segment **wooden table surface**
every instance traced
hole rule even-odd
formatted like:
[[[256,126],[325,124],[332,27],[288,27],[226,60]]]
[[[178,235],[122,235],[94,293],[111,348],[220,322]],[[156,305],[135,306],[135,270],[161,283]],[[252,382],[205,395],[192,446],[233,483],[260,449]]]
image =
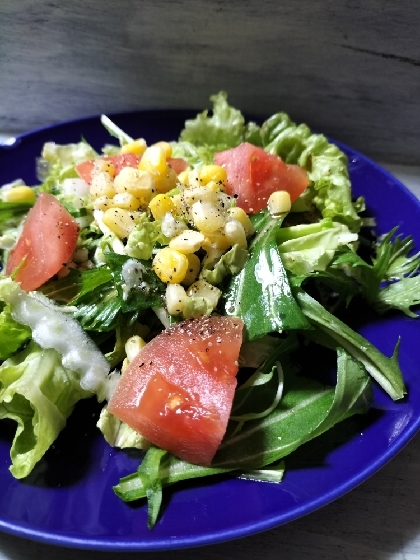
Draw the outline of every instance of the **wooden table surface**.
[[[262,558],[266,560],[300,560],[304,559],[313,560],[419,560],[420,553],[420,432],[409,443],[398,455],[377,473],[358,487],[338,500],[305,517],[272,530],[234,541],[198,548],[166,552],[144,553],[132,553],[89,551],[55,547],[0,533],[0,560],[100,560],[130,560],[140,557],[145,560],[165,560],[170,553],[171,560],[250,560]],[[384,165],[420,198],[420,166]]]

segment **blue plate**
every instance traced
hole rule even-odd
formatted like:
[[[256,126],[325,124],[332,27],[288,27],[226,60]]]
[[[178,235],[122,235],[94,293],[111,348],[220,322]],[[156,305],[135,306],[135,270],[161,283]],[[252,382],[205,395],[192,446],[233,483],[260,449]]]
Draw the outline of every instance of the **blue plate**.
[[[137,468],[138,456],[110,448],[95,427],[98,408],[93,401],[81,402],[54,446],[26,480],[14,480],[9,471],[9,452],[14,426],[4,422],[0,426],[0,529],[24,537],[59,545],[89,549],[120,550],[146,550],[171,549],[215,543],[269,529],[307,514],[341,496],[373,474],[396,454],[420,428],[420,386],[418,382],[420,358],[420,323],[403,316],[390,315],[383,318],[362,315],[358,322],[358,330],[386,354],[391,355],[399,335],[401,339],[400,361],[409,395],[403,402],[394,403],[376,387],[373,407],[366,416],[353,418],[297,451],[287,462],[288,469],[283,483],[277,485],[224,477],[181,484],[165,490],[163,513],[153,532],[147,529],[145,504],[126,505],[113,494],[112,487],[119,479]],[[355,196],[365,196],[368,210],[377,220],[377,233],[385,233],[397,224],[404,235],[411,234],[420,246],[420,203],[394,177],[364,156],[345,146],[340,146],[348,155]],[[10,146],[0,148],[0,185],[21,177],[29,184],[36,184],[35,160],[47,140],[59,143],[78,142],[82,136],[98,150],[111,140],[96,117],[58,125],[21,136]],[[144,136],[148,142],[176,139],[185,119],[195,113],[181,111],[148,111],[119,115],[112,118],[133,137]]]

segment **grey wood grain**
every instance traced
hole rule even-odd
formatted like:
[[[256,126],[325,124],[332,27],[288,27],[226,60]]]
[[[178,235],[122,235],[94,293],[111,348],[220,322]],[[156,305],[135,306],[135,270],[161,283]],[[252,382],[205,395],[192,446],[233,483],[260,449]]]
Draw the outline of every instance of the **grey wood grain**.
[[[417,0],[355,0],[314,2],[310,0],[256,0],[223,2],[218,0],[73,0],[0,0],[0,130],[22,131],[89,114],[155,107],[204,107],[209,95],[221,89],[227,90],[233,103],[248,112],[269,114],[280,109],[290,112],[294,119],[308,122],[311,126],[353,146],[377,159],[418,165],[420,161],[420,43],[418,36],[420,13]]]

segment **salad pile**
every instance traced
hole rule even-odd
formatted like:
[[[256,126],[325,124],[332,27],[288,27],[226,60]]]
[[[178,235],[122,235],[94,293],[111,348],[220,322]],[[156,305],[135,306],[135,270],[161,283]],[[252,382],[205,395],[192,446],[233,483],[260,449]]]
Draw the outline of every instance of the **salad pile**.
[[[353,200],[345,153],[325,138],[279,112],[260,125],[247,121],[222,92],[212,97],[213,110],[186,122],[178,140],[147,145],[145,138],[131,138],[104,115],[101,121],[118,144],[105,145],[100,155],[84,140],[68,146],[47,142],[37,163],[39,185],[28,187],[20,179],[0,189],[0,417],[14,420],[18,424],[11,448],[11,475],[26,478],[60,433],[78,401],[95,397],[103,406],[97,425],[110,446],[145,450],[139,469],[116,482],[113,491],[126,502],[147,497],[149,528],[156,523],[161,505],[163,487],[183,480],[223,473],[280,483],[285,469],[284,458],[304,444],[350,416],[368,411],[374,382],[394,400],[402,399],[406,392],[398,361],[398,341],[393,355],[388,358],[342,320],[355,299],[362,299],[379,314],[394,309],[416,318],[413,307],[420,303],[420,254],[413,254],[413,240],[393,230],[378,240],[371,235],[375,217],[365,217],[363,199]],[[309,354],[320,346],[336,354],[336,368],[328,383],[299,366],[301,353]]]

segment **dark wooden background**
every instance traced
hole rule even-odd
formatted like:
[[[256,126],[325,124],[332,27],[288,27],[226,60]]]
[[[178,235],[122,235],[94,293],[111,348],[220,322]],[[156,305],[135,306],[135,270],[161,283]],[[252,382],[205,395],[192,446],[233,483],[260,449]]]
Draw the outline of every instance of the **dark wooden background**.
[[[296,119],[351,145],[378,160],[399,163],[420,164],[420,3],[415,0],[233,0],[229,1],[213,0],[0,0],[0,131],[12,132],[28,130],[55,122],[93,114],[145,108],[179,107],[200,108],[207,105],[209,95],[223,89],[229,92],[231,101],[245,111],[266,114],[285,109]]]

